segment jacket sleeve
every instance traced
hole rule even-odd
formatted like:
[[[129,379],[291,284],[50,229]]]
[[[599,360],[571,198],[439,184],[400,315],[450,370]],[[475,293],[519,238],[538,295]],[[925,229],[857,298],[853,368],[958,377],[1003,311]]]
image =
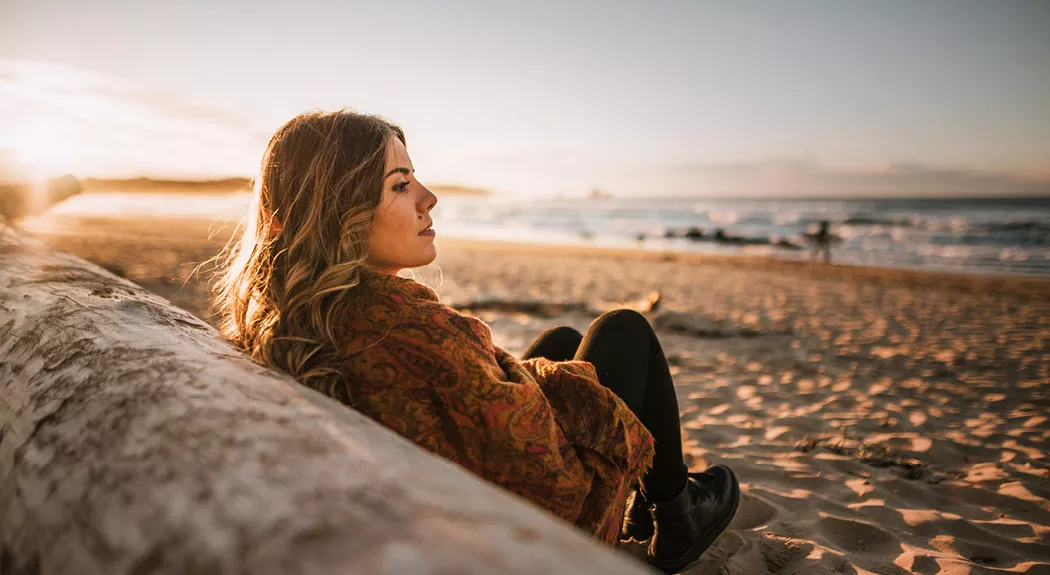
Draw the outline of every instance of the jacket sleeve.
[[[350,357],[347,366],[347,377],[352,406],[415,443],[470,470],[485,479],[536,502],[570,521],[579,514],[591,477],[556,418],[558,413],[534,378],[519,365],[509,378],[488,338],[488,328],[478,320],[439,310],[418,321],[409,318],[376,344]]]
[[[544,358],[534,358],[521,362],[521,366],[532,374],[555,411],[558,423],[574,445],[594,451],[618,468],[627,472],[641,468],[648,469],[653,455],[653,438],[638,418],[619,397],[599,382],[594,366],[588,362],[576,361],[554,362]],[[511,357],[507,363],[515,361]]]

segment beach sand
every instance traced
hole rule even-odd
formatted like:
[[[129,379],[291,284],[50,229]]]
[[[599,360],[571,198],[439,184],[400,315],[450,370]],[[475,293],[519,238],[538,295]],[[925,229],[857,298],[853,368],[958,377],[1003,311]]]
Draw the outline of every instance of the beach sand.
[[[715,463],[729,464],[741,479],[744,497],[729,531],[686,574],[937,573],[1050,573],[1050,280],[967,276],[739,258],[438,240],[439,266],[417,272],[452,305],[470,308],[492,326],[495,341],[517,355],[549,326],[569,325],[583,331],[601,310],[661,295],[657,309],[647,314],[656,326],[677,385],[688,464],[696,471]],[[78,218],[71,216],[46,216],[27,221],[24,226],[61,249],[95,262],[154,291],[205,319],[207,266],[195,277],[195,267],[221,249],[233,227],[196,220]],[[644,554],[642,545],[624,545],[625,553]]]

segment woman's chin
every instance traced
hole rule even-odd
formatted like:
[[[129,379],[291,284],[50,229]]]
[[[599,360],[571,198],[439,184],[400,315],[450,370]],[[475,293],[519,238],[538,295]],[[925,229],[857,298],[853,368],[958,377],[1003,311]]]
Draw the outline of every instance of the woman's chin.
[[[412,267],[420,267],[431,264],[436,259],[437,253],[436,247],[432,243],[430,248],[420,259],[420,263]]]

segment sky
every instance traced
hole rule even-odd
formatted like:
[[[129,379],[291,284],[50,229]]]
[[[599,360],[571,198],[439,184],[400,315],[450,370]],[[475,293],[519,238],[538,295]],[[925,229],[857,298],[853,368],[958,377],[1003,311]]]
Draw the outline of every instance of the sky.
[[[583,195],[596,186],[617,195],[700,196],[929,196],[1050,194],[1050,2],[1013,0],[590,1],[390,1],[386,2],[231,0],[0,0],[0,166],[38,174],[73,173],[81,176],[199,178],[253,174],[270,133],[302,110],[348,108],[381,115],[403,126],[420,180],[484,187],[512,195]]]

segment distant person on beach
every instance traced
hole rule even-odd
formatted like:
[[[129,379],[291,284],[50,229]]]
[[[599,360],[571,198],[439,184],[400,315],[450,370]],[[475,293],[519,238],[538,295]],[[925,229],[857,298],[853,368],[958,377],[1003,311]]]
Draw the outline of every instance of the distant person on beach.
[[[741,497],[737,480],[729,468],[719,465],[691,473],[683,461],[678,404],[668,365],[653,329],[640,313],[624,309],[599,316],[584,335],[564,326],[542,333],[520,360],[493,343],[488,325],[442,304],[431,288],[397,275],[400,270],[427,265],[436,258],[431,211],[439,199],[416,178],[402,129],[378,117],[342,112],[301,114],[281,127],[269,141],[251,197],[251,208],[224,253],[223,276],[216,282],[213,302],[223,337],[262,362],[290,373],[300,382],[343,402],[428,450],[570,522],[607,544],[649,539],[648,562],[662,570],[674,573],[698,558],[730,523]]]
[[[818,231],[808,236],[812,247],[811,255],[811,259],[816,259],[820,252],[823,252],[823,259],[825,263],[830,263],[831,256],[830,247],[833,237],[830,231],[830,221],[824,220],[819,223]]]

